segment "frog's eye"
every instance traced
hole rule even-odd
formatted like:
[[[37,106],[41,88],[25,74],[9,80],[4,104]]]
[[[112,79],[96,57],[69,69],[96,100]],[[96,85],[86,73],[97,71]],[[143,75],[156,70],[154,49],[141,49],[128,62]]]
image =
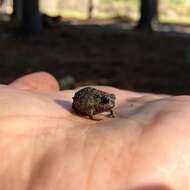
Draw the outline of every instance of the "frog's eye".
[[[103,97],[101,100],[102,103],[104,104],[108,104],[109,102],[109,98],[107,97]]]

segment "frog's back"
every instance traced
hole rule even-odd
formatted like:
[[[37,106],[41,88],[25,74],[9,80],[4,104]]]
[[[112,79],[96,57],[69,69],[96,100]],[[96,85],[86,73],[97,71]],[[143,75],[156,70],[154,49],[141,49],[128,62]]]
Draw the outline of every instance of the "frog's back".
[[[83,114],[87,114],[88,116],[90,109],[93,109],[94,105],[95,101],[94,103],[95,96],[97,96],[97,90],[93,88],[89,87],[85,87],[87,88],[82,89],[75,93],[74,98],[73,96],[73,101],[72,108],[77,112]]]

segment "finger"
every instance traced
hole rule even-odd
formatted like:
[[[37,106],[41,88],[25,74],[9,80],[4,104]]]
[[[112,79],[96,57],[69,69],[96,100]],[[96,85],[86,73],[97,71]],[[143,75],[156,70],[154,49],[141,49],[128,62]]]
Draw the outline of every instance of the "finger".
[[[48,73],[44,72],[37,72],[35,73],[29,74],[19,78],[10,84],[10,86],[12,86],[18,89],[28,90],[44,92],[54,92],[59,91],[59,85],[57,81],[53,76]]]

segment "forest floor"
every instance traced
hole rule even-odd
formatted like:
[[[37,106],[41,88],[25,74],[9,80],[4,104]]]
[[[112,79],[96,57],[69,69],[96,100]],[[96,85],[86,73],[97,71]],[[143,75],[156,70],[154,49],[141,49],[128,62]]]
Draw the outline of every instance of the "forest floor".
[[[11,29],[1,23],[0,36],[0,82],[6,84],[12,81],[18,77],[28,73],[39,71],[46,71],[55,76],[62,86],[62,88],[74,88],[83,85],[89,85],[93,84],[104,85],[111,85],[120,88],[138,91],[177,94],[190,94],[190,35],[177,35],[172,33],[156,32],[139,32],[127,29],[121,25],[75,25],[63,24],[48,30],[38,36],[23,38],[19,37],[15,38],[8,35],[7,31]]]

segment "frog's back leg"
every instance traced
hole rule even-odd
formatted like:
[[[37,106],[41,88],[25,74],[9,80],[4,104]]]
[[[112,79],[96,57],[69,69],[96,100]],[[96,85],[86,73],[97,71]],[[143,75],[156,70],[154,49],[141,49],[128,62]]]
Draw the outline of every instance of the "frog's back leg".
[[[99,121],[103,119],[99,119],[95,117],[95,111],[93,108],[89,109],[87,116],[88,114],[89,118],[93,120],[98,121]]]
[[[95,118],[94,114],[94,110],[95,109],[91,108],[87,111],[87,115],[91,118],[90,119],[94,120]]]
[[[115,110],[111,109],[110,111],[110,115],[109,116],[113,118],[117,117],[116,116],[116,114]]]

